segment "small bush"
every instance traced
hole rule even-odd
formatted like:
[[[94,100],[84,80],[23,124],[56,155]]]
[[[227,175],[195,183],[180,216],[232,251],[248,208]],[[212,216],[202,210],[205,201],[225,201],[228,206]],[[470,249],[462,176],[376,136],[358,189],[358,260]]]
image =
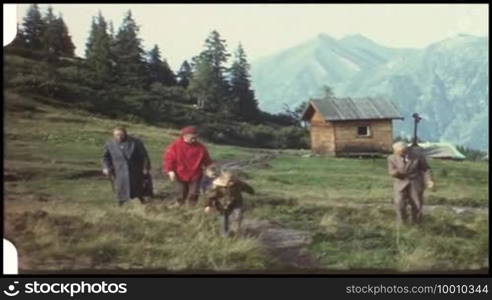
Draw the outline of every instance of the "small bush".
[[[483,160],[485,156],[487,153],[484,151],[477,150],[473,149],[463,146],[457,146],[456,149],[463,154],[466,158],[466,160],[474,161],[478,161]]]
[[[23,57],[32,59],[37,61],[41,61],[45,59],[46,57],[46,53],[42,51],[35,51],[31,49],[17,46],[18,47],[14,47],[10,46],[11,47],[4,47],[4,54],[17,55]]]

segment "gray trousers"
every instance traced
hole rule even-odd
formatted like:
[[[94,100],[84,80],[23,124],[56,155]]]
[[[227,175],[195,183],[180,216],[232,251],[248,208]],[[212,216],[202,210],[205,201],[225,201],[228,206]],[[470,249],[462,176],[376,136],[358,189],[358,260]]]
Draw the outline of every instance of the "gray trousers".
[[[395,190],[394,200],[395,202],[395,208],[397,216],[398,221],[406,223],[408,222],[408,213],[407,211],[409,205],[411,210],[412,223],[420,223],[422,219],[423,207],[423,189],[417,189],[410,184],[401,191]]]
[[[236,234],[239,234],[243,217],[243,210],[241,207],[237,207],[228,213],[224,213],[219,215],[220,222],[221,226],[221,234],[224,236],[229,236],[232,229]]]

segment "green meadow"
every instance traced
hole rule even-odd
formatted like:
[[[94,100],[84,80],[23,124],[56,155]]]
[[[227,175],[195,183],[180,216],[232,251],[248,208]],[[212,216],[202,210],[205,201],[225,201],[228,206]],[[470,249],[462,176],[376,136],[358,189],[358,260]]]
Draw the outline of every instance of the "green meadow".
[[[83,270],[97,271],[134,272],[141,270],[154,270],[158,272],[264,272],[288,269],[268,252],[257,237],[247,236],[225,239],[219,235],[217,219],[203,214],[202,206],[194,208],[171,208],[172,185],[161,173],[162,151],[179,133],[175,130],[126,121],[112,120],[58,105],[51,100],[6,91],[4,95],[4,217],[5,235],[19,248],[21,272],[75,272]],[[246,195],[246,218],[274,222],[284,227],[308,232],[313,240],[301,250],[315,259],[320,272],[341,272],[353,270],[372,270],[378,272],[443,272],[472,271],[481,272],[489,267],[488,196],[488,164],[484,162],[430,160],[437,184],[436,191],[426,191],[424,223],[417,227],[396,227],[395,214],[391,204],[392,182],[386,172],[386,159],[363,159],[304,157],[305,150],[271,151],[276,156],[263,165],[246,167],[240,175],[258,191],[254,196]],[[103,143],[110,137],[111,128],[119,124],[127,126],[130,134],[142,138],[151,157],[156,198],[147,206],[133,201],[122,207],[117,206],[108,181],[101,175],[100,164]],[[268,150],[210,144],[204,140],[214,160],[221,161],[248,160],[262,154]]]

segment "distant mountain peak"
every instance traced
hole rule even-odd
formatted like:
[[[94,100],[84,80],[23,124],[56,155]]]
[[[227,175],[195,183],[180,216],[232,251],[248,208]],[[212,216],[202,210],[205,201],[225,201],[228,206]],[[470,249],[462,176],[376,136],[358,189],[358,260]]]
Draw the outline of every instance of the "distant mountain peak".
[[[317,36],[317,38],[322,39],[333,39],[333,40],[335,39],[326,33],[319,33]]]
[[[368,44],[382,46],[377,43],[369,38],[359,33],[355,34],[346,35],[338,41],[343,42],[353,43],[364,44]]]
[[[460,37],[475,37],[472,35],[463,33],[459,33],[455,36]]]
[[[317,35],[317,40],[325,42],[333,43],[337,43],[337,40],[329,35],[325,33],[321,33]]]
[[[347,35],[340,39],[341,41],[346,40],[358,40],[369,41],[373,42],[370,39],[363,35],[359,33],[355,33],[357,34],[351,34]]]
[[[481,41],[485,42],[489,38],[487,37],[476,36],[474,35],[462,33],[458,33],[440,41],[431,44],[428,48],[431,49],[441,49],[461,47],[462,46],[479,41]]]
[[[345,42],[343,41],[350,42],[362,42],[376,44],[375,42],[363,35],[359,33],[351,34],[345,36],[339,39],[336,39],[326,33],[319,33],[317,36],[318,39],[333,42]]]
[[[451,40],[477,40],[484,37],[481,37],[469,34],[463,33],[459,33],[452,36],[451,36],[444,40],[444,41]]]

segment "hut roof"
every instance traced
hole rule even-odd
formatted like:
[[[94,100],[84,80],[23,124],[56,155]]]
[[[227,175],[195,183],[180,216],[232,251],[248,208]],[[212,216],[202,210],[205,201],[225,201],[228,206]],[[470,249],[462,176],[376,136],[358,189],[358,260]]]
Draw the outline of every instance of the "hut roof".
[[[388,119],[403,119],[394,103],[388,100],[381,98],[361,98],[357,99],[347,98],[336,98],[334,99],[327,99],[321,100],[317,99],[311,100],[308,106],[303,113],[302,118],[304,120],[309,120],[314,112],[313,108],[323,115],[327,121],[363,120]]]
[[[433,158],[449,159],[464,160],[466,157],[459,151],[458,151],[454,145],[447,143],[431,143],[419,143],[419,147],[422,147],[422,152],[425,156]]]

